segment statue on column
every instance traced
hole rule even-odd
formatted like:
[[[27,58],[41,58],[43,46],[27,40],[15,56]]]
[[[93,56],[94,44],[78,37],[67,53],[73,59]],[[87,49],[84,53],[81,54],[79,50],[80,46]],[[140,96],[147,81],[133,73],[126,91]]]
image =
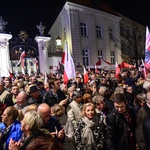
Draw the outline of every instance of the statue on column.
[[[5,33],[4,28],[5,30],[5,25],[7,25],[7,22],[4,21],[1,15],[0,18],[0,33]]]
[[[39,26],[38,24],[37,27],[39,30],[40,36],[43,36],[45,28],[46,27],[42,25],[42,23],[41,21]]]

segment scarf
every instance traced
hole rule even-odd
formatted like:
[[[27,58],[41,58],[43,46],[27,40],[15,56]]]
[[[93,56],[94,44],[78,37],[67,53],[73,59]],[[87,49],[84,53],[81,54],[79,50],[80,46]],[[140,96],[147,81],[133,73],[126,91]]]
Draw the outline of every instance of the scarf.
[[[88,149],[91,149],[93,144],[94,144],[94,140],[93,131],[92,130],[95,125],[95,120],[96,122],[95,117],[91,120],[90,120],[86,117],[84,117],[83,120],[83,122],[87,125],[83,128],[81,136],[82,138],[82,143],[87,146]]]

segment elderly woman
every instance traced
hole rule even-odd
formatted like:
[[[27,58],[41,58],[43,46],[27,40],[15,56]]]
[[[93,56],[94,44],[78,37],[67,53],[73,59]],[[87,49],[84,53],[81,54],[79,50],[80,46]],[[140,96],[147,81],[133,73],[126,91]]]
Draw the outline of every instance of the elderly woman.
[[[17,121],[18,115],[18,111],[15,107],[11,106],[10,106],[6,108],[3,113],[1,117],[2,117],[2,123],[0,123],[0,138],[1,146],[4,148],[2,149],[8,150],[8,146],[10,139],[12,139],[16,141],[20,140],[22,136],[21,125],[19,121]],[[0,150],[1,149],[3,148],[0,148]]]
[[[37,149],[44,150],[51,150],[57,147],[58,150],[60,150],[62,149],[60,145],[56,142],[48,130],[40,129],[40,128],[42,125],[42,119],[39,114],[35,111],[30,111],[26,113],[23,120],[21,122],[21,130],[23,131],[24,135],[20,141],[19,142],[15,142],[12,138],[10,141],[9,146],[9,150],[33,150]]]
[[[83,108],[82,111],[82,118],[79,119],[78,125],[75,131],[75,144],[77,149],[88,150],[102,150],[104,147],[104,126],[102,122],[100,121],[96,115],[95,107],[93,103],[86,103]]]

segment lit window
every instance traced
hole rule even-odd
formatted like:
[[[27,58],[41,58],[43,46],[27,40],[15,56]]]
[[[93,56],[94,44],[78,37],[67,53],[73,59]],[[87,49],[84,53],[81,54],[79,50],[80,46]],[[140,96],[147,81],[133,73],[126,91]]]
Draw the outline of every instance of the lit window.
[[[111,63],[114,64],[115,64],[115,52],[114,51],[110,51],[110,55]]]
[[[84,36],[88,36],[87,29],[87,24],[85,23],[80,23],[81,31],[81,35]]]
[[[85,66],[89,66],[89,50],[84,49],[83,51],[82,49],[83,61],[83,65]]]
[[[97,38],[102,38],[101,27],[102,26],[96,26],[96,32],[97,36],[96,34]]]
[[[112,39],[113,39],[113,32],[112,28],[109,28],[109,38]]]

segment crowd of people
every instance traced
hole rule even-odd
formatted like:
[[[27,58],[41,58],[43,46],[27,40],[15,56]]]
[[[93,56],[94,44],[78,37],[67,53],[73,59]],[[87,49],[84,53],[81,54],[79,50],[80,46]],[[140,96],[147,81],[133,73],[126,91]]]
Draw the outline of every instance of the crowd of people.
[[[132,69],[127,68],[120,71],[119,78],[116,78],[115,70],[101,70],[98,72],[91,71],[87,73],[89,80],[85,85],[84,80],[84,76],[81,72],[76,72],[76,78],[69,80],[67,84],[63,84],[63,74],[47,74],[47,76],[40,74],[30,76],[28,75],[23,75],[12,78],[7,77],[3,77],[0,83],[0,149],[3,150],[55,150],[53,149],[62,150],[140,150],[150,150],[150,124],[149,126],[150,118],[150,73],[148,73],[146,79],[144,78],[142,73],[134,68]]]

